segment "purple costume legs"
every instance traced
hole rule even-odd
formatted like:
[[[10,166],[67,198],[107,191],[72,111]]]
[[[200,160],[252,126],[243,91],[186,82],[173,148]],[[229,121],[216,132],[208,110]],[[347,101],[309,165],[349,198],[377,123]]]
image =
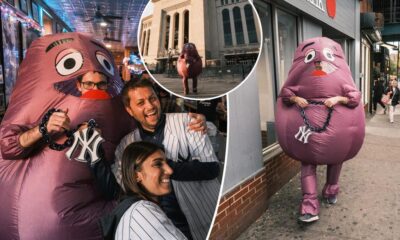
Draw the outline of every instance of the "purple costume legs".
[[[300,215],[307,214],[318,215],[320,206],[317,196],[317,184],[316,169],[317,165],[302,163],[301,170],[301,182],[303,195],[303,199],[300,208]],[[339,187],[338,182],[342,165],[342,163],[334,165],[327,165],[327,176],[325,185],[323,189],[322,194],[324,198],[333,197],[337,195],[339,191]]]

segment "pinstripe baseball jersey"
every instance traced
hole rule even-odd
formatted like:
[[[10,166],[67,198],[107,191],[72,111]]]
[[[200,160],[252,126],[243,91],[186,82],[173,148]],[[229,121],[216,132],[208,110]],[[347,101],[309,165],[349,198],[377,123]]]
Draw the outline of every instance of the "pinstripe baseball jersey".
[[[216,206],[220,187],[220,182],[216,179],[211,180],[197,181],[173,181],[173,187],[181,209],[185,216],[188,222],[192,236],[196,240],[202,240],[206,239],[208,231],[210,227]],[[165,150],[166,158],[177,161],[179,155],[186,159],[191,154],[192,159],[197,159],[202,162],[214,162],[218,160],[215,154],[208,136],[198,132],[188,131],[187,126],[191,119],[187,113],[170,113],[166,115],[166,123],[164,131],[164,139],[163,143]],[[140,141],[140,134],[138,128],[122,139],[116,150],[115,163],[112,168],[118,182],[121,184],[121,162],[123,150],[131,143],[136,141]]]
[[[179,229],[177,229],[159,206],[151,201],[142,200],[132,204],[130,208],[123,215],[117,227],[115,235],[115,240],[130,240],[134,239],[149,240],[153,239],[160,240],[158,239],[173,240],[182,240],[187,239]]]

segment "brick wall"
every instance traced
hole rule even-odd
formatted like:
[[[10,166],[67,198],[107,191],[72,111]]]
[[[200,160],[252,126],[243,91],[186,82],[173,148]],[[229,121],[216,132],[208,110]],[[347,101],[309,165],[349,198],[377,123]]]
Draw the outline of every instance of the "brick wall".
[[[282,153],[272,159],[268,160],[261,172],[242,183],[229,192],[222,196],[212,231],[209,239],[224,240],[235,239],[243,232],[267,209],[268,199],[290,180],[293,176],[297,174],[300,169],[300,164],[286,155]]]

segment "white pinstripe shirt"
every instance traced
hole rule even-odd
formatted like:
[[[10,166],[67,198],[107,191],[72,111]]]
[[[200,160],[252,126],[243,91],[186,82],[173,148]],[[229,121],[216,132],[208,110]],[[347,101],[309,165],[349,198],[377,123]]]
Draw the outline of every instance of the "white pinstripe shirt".
[[[159,240],[163,239],[168,240],[185,240],[187,239],[181,231],[174,226],[172,222],[158,205],[150,201],[143,200],[133,203],[130,208],[123,215],[117,227],[115,235],[115,240],[126,240],[139,239],[148,240],[154,239]]]
[[[192,236],[196,240],[202,240],[206,239],[208,231],[210,227],[216,206],[220,187],[220,182],[216,179],[211,180],[199,181],[176,181],[172,180],[175,193],[179,204],[188,222]],[[164,139],[163,144],[165,148],[167,158],[172,160],[177,161],[179,153],[184,158],[189,157],[189,150],[192,158],[197,159],[201,162],[214,162],[218,160],[215,154],[208,136],[198,132],[188,131],[187,126],[191,119],[187,113],[170,113],[166,115],[166,125],[164,131]],[[136,129],[122,139],[116,150],[116,154],[115,163],[112,168],[117,180],[121,185],[121,162],[123,150],[131,143],[137,141],[141,141],[139,131],[140,130]]]

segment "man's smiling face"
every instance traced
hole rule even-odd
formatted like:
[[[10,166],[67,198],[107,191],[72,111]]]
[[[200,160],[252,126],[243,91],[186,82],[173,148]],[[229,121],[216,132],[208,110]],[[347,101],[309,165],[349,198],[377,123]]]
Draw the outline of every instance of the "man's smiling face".
[[[154,132],[156,126],[161,116],[161,108],[159,100],[153,89],[146,87],[139,87],[134,89],[129,90],[128,94],[130,99],[129,106],[130,107],[126,107],[127,112],[138,121],[145,130],[149,131]]]

